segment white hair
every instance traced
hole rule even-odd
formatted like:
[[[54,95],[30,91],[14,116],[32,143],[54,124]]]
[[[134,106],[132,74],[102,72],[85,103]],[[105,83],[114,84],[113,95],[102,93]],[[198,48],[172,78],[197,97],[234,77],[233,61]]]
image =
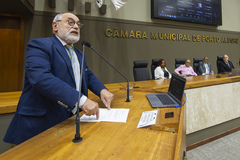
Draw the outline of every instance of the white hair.
[[[58,14],[54,17],[53,22],[57,22],[62,19],[62,17],[63,13],[59,13],[61,14]],[[52,33],[55,34],[54,30],[52,30]]]
[[[57,22],[57,21],[62,19],[62,13],[58,14],[54,17],[53,22]]]

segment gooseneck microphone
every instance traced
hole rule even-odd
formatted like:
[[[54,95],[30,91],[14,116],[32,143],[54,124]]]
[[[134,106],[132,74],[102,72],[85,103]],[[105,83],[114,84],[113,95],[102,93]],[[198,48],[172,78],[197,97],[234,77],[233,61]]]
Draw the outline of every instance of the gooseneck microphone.
[[[96,53],[106,62],[113,68],[124,78],[125,78],[125,79],[127,82],[127,97],[126,102],[130,102],[129,95],[129,82],[127,78],[118,70],[109,62],[99,53],[93,48],[89,42],[83,41],[82,42],[83,46],[84,44],[88,47],[89,47]]]
[[[83,44],[83,51],[81,64],[80,71],[81,69],[80,74],[80,82],[78,90],[79,92],[78,100],[77,105],[76,120],[76,130],[75,137],[72,141],[75,143],[81,142],[83,138],[80,135],[80,121],[79,110],[79,106],[81,95],[82,82],[82,78],[83,68],[84,58],[85,44]]]

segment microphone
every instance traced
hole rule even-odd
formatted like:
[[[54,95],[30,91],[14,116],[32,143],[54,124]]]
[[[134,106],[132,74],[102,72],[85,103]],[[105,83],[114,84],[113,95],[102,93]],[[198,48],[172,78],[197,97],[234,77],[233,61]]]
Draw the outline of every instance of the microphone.
[[[80,82],[79,86],[78,90],[79,88],[79,93],[77,105],[76,120],[76,130],[75,137],[72,141],[75,143],[81,142],[83,138],[80,135],[80,121],[79,110],[79,106],[81,94],[82,82],[83,65],[84,60],[85,44],[83,44],[83,52],[81,64],[80,70],[81,68],[80,75]]]
[[[126,102],[130,102],[129,95],[129,82],[127,78],[118,70],[109,62],[99,53],[93,48],[89,42],[83,41],[82,40],[82,45],[85,45],[90,48],[96,53],[106,62],[120,74],[127,82],[127,95]]]

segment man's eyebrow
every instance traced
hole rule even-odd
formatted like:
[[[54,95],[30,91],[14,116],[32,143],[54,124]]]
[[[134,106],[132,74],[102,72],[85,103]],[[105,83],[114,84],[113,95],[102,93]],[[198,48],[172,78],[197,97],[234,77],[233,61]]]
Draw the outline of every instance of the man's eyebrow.
[[[69,17],[67,18],[70,19],[71,19],[75,21],[73,18]],[[80,22],[80,20],[76,21],[79,22]]]

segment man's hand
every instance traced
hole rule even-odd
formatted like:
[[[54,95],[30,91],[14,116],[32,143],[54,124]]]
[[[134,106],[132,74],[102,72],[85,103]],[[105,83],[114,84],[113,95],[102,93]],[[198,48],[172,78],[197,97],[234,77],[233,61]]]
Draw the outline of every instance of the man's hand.
[[[96,118],[99,119],[99,108],[98,103],[95,102],[89,99],[88,98],[81,108],[84,112],[85,114],[89,116],[94,115],[96,115]]]
[[[113,101],[114,95],[111,93],[106,89],[102,89],[100,93],[100,96],[103,103],[110,111],[111,106],[110,108],[111,103],[112,99]]]

